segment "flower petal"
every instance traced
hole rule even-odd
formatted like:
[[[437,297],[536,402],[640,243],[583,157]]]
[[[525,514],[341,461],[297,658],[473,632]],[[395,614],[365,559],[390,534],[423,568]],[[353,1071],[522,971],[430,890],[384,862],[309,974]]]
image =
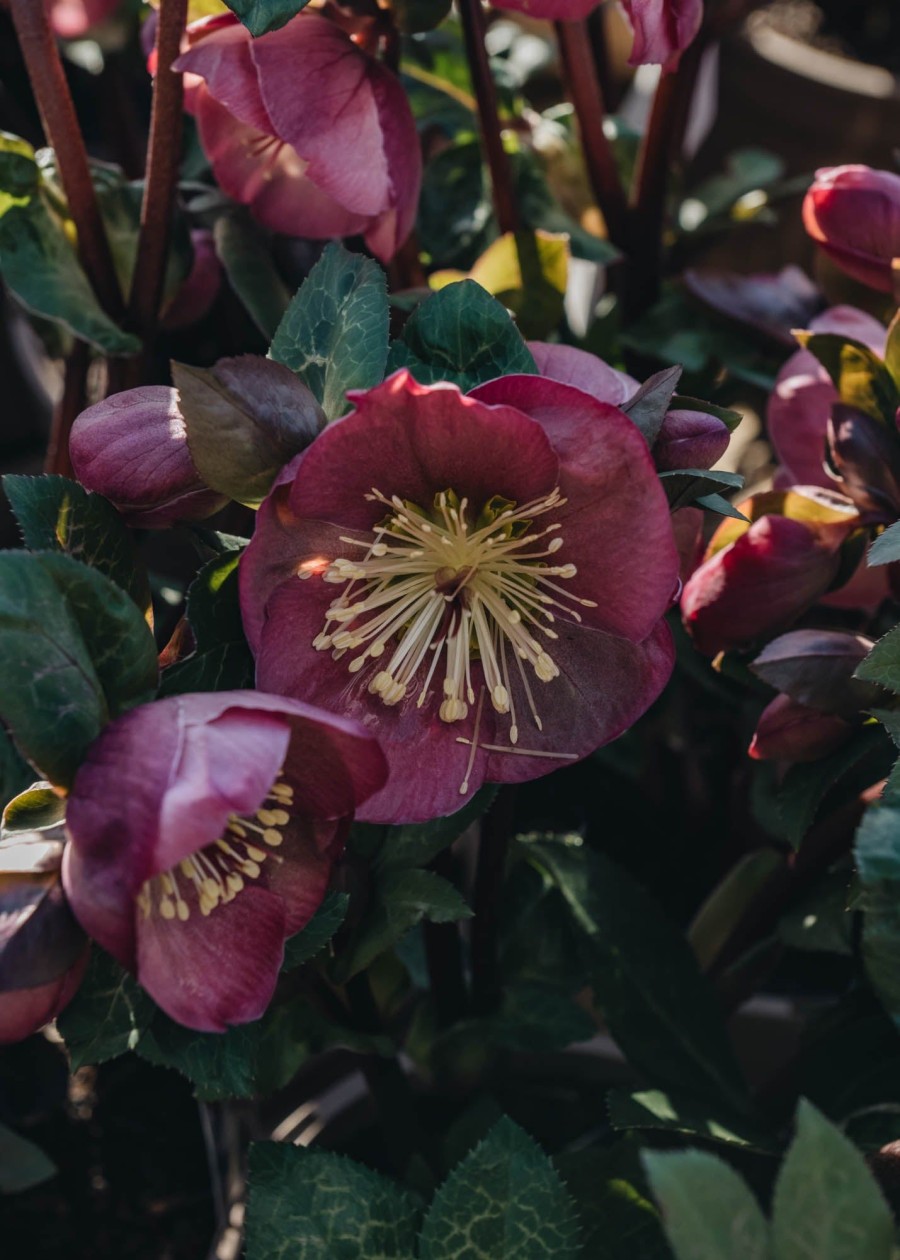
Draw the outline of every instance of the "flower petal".
[[[207,34],[179,57],[173,64],[173,70],[196,75],[204,78],[207,93],[240,122],[271,137],[276,133],[264,103],[251,50],[251,37],[247,29],[240,23],[230,23]]]
[[[639,387],[638,381],[626,374],[611,367],[596,355],[567,345],[529,341],[528,346],[541,376],[575,386],[599,400],[618,406],[632,397]]]

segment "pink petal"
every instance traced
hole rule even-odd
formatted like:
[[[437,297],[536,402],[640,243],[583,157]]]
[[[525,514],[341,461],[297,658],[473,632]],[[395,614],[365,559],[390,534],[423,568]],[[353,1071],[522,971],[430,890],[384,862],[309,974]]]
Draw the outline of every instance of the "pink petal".
[[[394,494],[429,509],[440,490],[453,489],[480,505],[499,494],[522,504],[549,492],[557,483],[558,463],[541,426],[510,406],[487,406],[449,384],[421,386],[403,369],[372,390],[350,394],[358,409],[352,414],[331,424],[305,452],[290,497],[290,509],[299,516],[338,523],[354,529],[370,529],[386,514],[383,503],[366,501],[373,486],[389,497]]]
[[[559,485],[567,501],[559,513],[565,545],[561,556],[578,564],[577,576],[565,584],[567,592],[596,602],[597,608],[583,611],[585,622],[595,628],[636,641],[644,640],[676,596],[679,563],[666,499],[645,440],[631,420],[614,406],[596,401],[574,387],[540,377],[519,375],[500,378],[474,390],[470,396],[492,404],[505,403],[530,415],[545,430],[560,461]]]
[[[812,762],[827,755],[846,743],[853,733],[853,725],[832,714],[827,714],[800,703],[780,693],[764,710],[760,717],[748,751],[750,757],[757,760],[781,759],[796,763]]]
[[[251,50],[251,38],[246,28],[238,23],[229,23],[223,27],[212,31],[181,55],[173,64],[173,69],[199,76],[205,80],[207,93],[243,124],[267,135],[274,135],[275,131],[264,103]]]
[[[285,916],[285,935],[292,935],[304,928],[318,910],[327,890],[334,862],[343,847],[346,828],[337,823],[317,824],[307,820],[299,827],[291,828],[277,854],[280,861],[267,860],[263,865],[260,885],[277,894],[284,904]]]
[[[577,387],[600,401],[618,406],[632,397],[639,387],[639,383],[632,377],[611,367],[597,356],[571,346],[532,341],[527,343],[541,376]]]
[[[192,912],[186,921],[164,919],[155,912],[145,917],[138,912],[137,935],[137,979],[169,1017],[197,1031],[224,1032],[231,1025],[249,1022],[262,1016],[273,994],[283,956],[286,918],[282,899],[262,888],[248,885],[228,904],[220,905],[207,916]]]
[[[22,1040],[47,1024],[61,1012],[76,993],[85,972],[89,957],[89,948],[87,944],[81,956],[70,969],[59,978],[37,987],[0,993],[0,1044],[8,1044]]]
[[[721,458],[729,445],[730,435],[727,426],[716,417],[703,412],[684,410],[671,410],[666,415],[653,450],[654,463],[660,471],[684,469],[709,469]]]
[[[891,261],[900,254],[900,177],[892,172],[873,169],[863,165],[847,165],[819,170],[803,204],[803,219],[807,232],[843,270],[862,283],[889,294],[893,286]]]
[[[691,44],[698,33],[703,20],[703,0],[619,0],[634,30],[634,42],[629,61],[630,65],[659,64],[668,72],[677,68],[681,53]]]
[[[374,63],[370,68],[371,85],[382,133],[389,178],[389,208],[380,214],[365,235],[367,247],[383,262],[389,261],[409,235],[415,223],[422,180],[422,153],[416,125],[405,91],[394,75],[379,63]]]

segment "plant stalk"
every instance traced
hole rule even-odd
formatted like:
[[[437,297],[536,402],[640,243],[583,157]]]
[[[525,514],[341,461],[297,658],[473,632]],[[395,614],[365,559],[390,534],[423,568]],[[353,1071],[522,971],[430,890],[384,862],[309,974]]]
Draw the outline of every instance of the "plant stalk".
[[[472,921],[471,949],[472,961],[472,1008],[476,1015],[490,1014],[498,1006],[501,995],[501,979],[499,971],[499,928],[501,893],[507,855],[514,824],[515,788],[511,784],[500,788],[497,798],[482,820],[480,841],[473,896],[474,917]]]
[[[10,11],[48,144],[53,148],[70,212],[77,232],[79,254],[85,271],[100,304],[110,317],[118,322],[123,315],[123,302],[108,241],[94,190],[85,146],[46,7],[40,0],[10,0]]]
[[[44,466],[44,473],[73,477],[73,472],[69,451],[69,436],[75,419],[85,407],[87,402],[87,378],[90,362],[90,351],[86,343],[77,340],[65,362],[63,395],[54,409],[49,441]]]

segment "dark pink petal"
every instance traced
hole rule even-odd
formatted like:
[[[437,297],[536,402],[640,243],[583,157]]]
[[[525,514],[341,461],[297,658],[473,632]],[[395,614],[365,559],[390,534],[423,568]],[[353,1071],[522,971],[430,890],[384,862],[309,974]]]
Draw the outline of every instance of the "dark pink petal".
[[[814,530],[802,522],[775,515],[767,515],[754,522],[746,533],[705,561],[686,584],[681,603],[683,618],[700,652],[710,655],[739,646],[789,625],[826,591],[838,573],[840,545],[855,524],[818,525]]]
[[[851,579],[839,588],[823,596],[820,602],[828,607],[846,609],[861,609],[871,614],[875,612],[888,596],[890,592],[890,581],[889,566],[869,567],[864,555]]]
[[[304,820],[299,826],[291,829],[278,853],[279,861],[268,860],[264,864],[259,884],[282,899],[285,913],[285,935],[292,935],[305,927],[319,908],[327,890],[334,862],[343,847],[347,827],[339,823],[322,824]]]
[[[495,8],[521,12],[531,17],[551,21],[561,20],[566,21],[578,20],[587,17],[603,0],[496,0]]]
[[[636,641],[646,637],[677,595],[678,561],[667,502],[645,440],[628,416],[613,406],[598,402],[574,387],[542,377],[519,375],[500,378],[475,389],[469,397],[497,406],[504,403],[527,413],[543,427],[560,461],[559,485],[568,503],[559,512],[565,546],[560,556],[578,563],[578,574],[565,585],[568,593],[597,602],[597,608],[583,610],[584,621],[595,628]]]
[[[390,180],[382,130],[372,88],[368,58],[335,23],[307,11],[278,30],[251,41],[251,55],[257,68],[259,87],[275,133],[309,163],[309,178],[348,210],[371,217],[390,207]]]
[[[46,1025],[60,1013],[75,994],[82,980],[89,958],[89,949],[86,944],[82,955],[68,971],[56,979],[34,988],[16,990],[0,993],[0,1044],[9,1044],[23,1039]]]
[[[386,515],[383,503],[366,501],[373,487],[430,509],[437,493],[450,488],[480,505],[498,494],[522,504],[549,492],[557,484],[558,463],[542,427],[510,406],[487,406],[449,384],[419,386],[404,369],[369,391],[350,394],[358,410],[328,426],[304,454],[289,499],[291,510],[299,516],[338,523],[354,529],[369,529]]]
[[[794,346],[793,329],[806,328],[822,304],[822,296],[817,287],[800,268],[789,264],[777,273],[745,274],[688,268],[683,275],[684,284],[692,294],[721,314],[746,325],[790,347]]]
[[[819,170],[804,200],[803,219],[807,232],[840,267],[855,279],[880,291],[890,293],[893,286],[891,264],[894,258],[900,256],[900,176],[892,172],[873,169],[863,165],[849,165]]]
[[[190,271],[178,290],[163,312],[162,323],[165,330],[175,330],[187,327],[201,319],[208,313],[220,290],[223,272],[215,248],[212,233],[205,229],[196,229],[191,232],[193,258]]]
[[[174,62],[173,69],[202,77],[205,81],[207,93],[239,121],[252,128],[268,135],[274,135],[275,131],[264,103],[251,50],[251,35],[241,23],[230,23],[207,34]]]
[[[759,760],[779,759],[797,763],[814,761],[829,754],[846,743],[853,733],[853,726],[839,717],[808,707],[781,693],[768,705],[761,715],[748,750],[750,757]]]
[[[618,406],[630,399],[639,387],[639,383],[627,374],[611,367],[596,355],[570,346],[532,341],[527,343],[540,374],[557,381],[575,386],[599,400]]]
[[[656,466],[660,471],[683,469],[710,469],[722,456],[728,447],[730,436],[727,426],[716,417],[703,412],[684,410],[673,410],[666,414],[658,437],[653,449],[653,455]]]
[[[412,230],[417,215],[422,176],[422,153],[416,125],[405,91],[395,76],[378,62],[370,66],[371,86],[381,128],[389,179],[388,209],[379,215],[365,233],[366,244],[376,257],[386,262],[392,258]]]
[[[155,912],[146,917],[137,912],[137,979],[169,1017],[197,1031],[224,1032],[230,1025],[245,1023],[262,1016],[271,998],[283,957],[283,944],[286,932],[285,906],[279,897],[259,887],[247,886],[231,901],[205,917],[194,911],[186,921],[164,919]]]
[[[704,512],[699,508],[689,506],[679,509],[672,514],[672,526],[679,557],[679,575],[683,584],[687,581],[701,562],[703,555],[703,532]]]
[[[205,518],[223,506],[227,500],[204,485],[189,453],[185,424],[178,407],[177,390],[163,386],[143,386],[113,395],[82,412],[76,419],[70,437],[69,451],[76,476],[85,487],[109,498],[133,526],[163,527],[179,519]]]
[[[703,0],[619,0],[634,30],[634,42],[629,61],[630,65],[659,64],[668,72],[677,67],[681,54],[692,42],[700,30],[703,16]]]

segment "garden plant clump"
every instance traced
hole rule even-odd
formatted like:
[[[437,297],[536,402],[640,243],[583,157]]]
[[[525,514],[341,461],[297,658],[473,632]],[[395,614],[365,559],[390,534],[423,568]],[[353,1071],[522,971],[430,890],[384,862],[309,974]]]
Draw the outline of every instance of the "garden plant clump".
[[[863,58],[895,29],[889,6],[694,0],[155,0],[0,0],[0,353],[5,385],[0,573],[0,1205],[4,1256],[164,1260],[899,1260],[900,1228],[900,183],[892,135],[853,158],[854,129],[820,138],[829,166],[798,166],[790,116],[753,134],[723,80],[760,33],[786,30]],[[801,84],[805,128],[834,88],[810,77]],[[897,51],[883,46],[869,71],[883,88]]]

